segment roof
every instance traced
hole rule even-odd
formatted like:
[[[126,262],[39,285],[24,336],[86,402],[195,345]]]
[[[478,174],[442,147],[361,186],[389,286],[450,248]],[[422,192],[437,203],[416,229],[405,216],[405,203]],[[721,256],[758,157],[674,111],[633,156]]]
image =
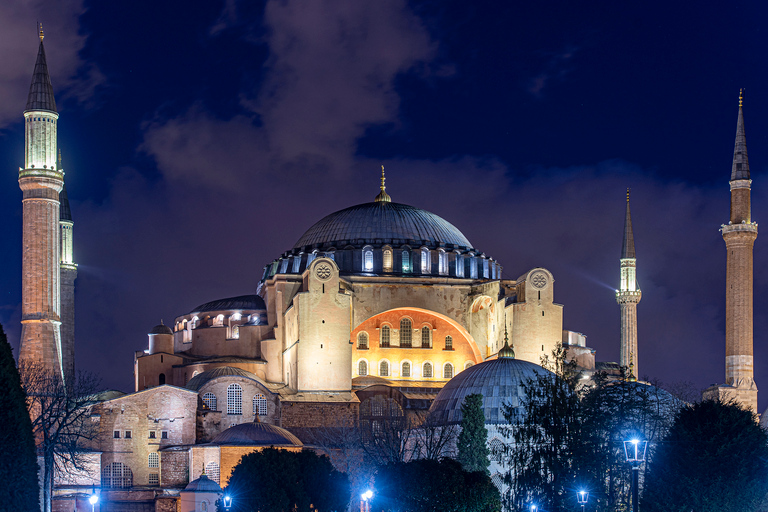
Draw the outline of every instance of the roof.
[[[72,218],[70,206],[67,195],[66,184],[64,184],[62,189],[59,195],[60,207],[59,211],[60,215],[60,220],[67,221],[72,221]]]
[[[173,335],[173,332],[171,328],[165,325],[161,322],[162,323],[157,325],[148,333],[152,335],[156,334],[160,334]]]
[[[199,313],[211,311],[236,310],[265,310],[266,306],[263,299],[257,295],[243,295],[229,298],[220,299],[205,303],[192,310],[190,314],[195,313]]]
[[[254,373],[235,367],[225,366],[221,366],[201,373],[193,377],[185,386],[188,390],[198,391],[206,384],[213,379],[230,376],[237,376],[246,378],[257,381],[258,379]]]
[[[624,231],[621,259],[636,258],[634,241],[631,218],[629,199],[629,193],[628,191],[627,196]]]
[[[223,493],[222,489],[216,482],[212,480],[204,473],[199,478],[194,480],[187,485],[184,490],[179,492],[202,492]]]
[[[731,181],[738,180],[750,180],[750,173],[745,135],[743,115],[740,96],[740,102],[737,123],[737,128],[732,168]]]
[[[40,45],[31,83],[25,111],[33,111],[44,110],[53,112],[57,112],[52,86],[48,70],[44,47],[43,43],[41,38]]]
[[[303,446],[303,443],[294,435],[288,431],[278,426],[257,422],[240,424],[226,429],[215,437],[210,444],[217,445],[272,446]]]
[[[333,213],[323,218],[307,230],[294,245],[294,250],[307,246],[322,245],[329,246],[356,240],[401,240],[404,244],[411,240],[430,245],[451,244],[457,247],[472,248],[471,243],[456,227],[440,217],[427,211],[407,205],[379,200],[350,207]]]

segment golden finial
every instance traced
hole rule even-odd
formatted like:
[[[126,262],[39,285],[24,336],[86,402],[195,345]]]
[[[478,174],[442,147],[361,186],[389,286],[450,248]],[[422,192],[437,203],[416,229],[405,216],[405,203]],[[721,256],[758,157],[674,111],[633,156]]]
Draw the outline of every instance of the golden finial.
[[[44,38],[43,26],[41,22],[38,22],[38,29],[39,37],[41,41],[42,42]]]
[[[59,170],[63,169],[62,168],[62,161],[61,150],[59,147],[58,152],[58,162]]]
[[[628,203],[629,203],[630,199],[630,188],[627,188],[626,198]]]
[[[385,179],[385,175],[384,164],[381,167],[381,178],[380,193],[375,197],[375,202],[391,202],[391,198],[386,192]]]
[[[744,89],[742,88],[741,87],[739,94],[739,105],[740,109],[742,107],[743,97],[743,93]]]
[[[631,382],[635,382],[638,380],[637,379],[634,374],[633,370],[634,368],[634,364],[632,359],[632,355],[630,355],[630,361],[628,369],[628,373],[627,380]]]
[[[383,163],[381,166],[381,183],[380,187],[381,191],[385,191],[386,190],[385,183],[385,169]]]

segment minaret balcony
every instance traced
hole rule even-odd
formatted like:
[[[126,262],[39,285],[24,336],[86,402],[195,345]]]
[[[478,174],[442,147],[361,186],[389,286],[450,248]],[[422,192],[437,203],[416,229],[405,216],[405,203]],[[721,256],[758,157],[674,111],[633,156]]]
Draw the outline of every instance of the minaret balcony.
[[[721,225],[720,231],[724,234],[735,232],[749,232],[757,234],[758,230],[758,224],[755,222],[750,222],[742,221],[742,223],[736,224]]]
[[[642,295],[640,290],[636,290],[632,291],[626,290],[622,291],[618,290],[616,292],[616,299],[619,304],[632,303],[636,303],[640,301]]]

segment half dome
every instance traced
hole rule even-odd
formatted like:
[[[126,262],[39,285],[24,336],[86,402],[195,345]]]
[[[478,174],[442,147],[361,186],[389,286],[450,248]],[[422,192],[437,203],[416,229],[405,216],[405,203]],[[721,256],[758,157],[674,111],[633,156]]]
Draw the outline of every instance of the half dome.
[[[219,445],[269,446],[295,446],[300,447],[304,445],[298,438],[288,431],[278,426],[257,422],[240,424],[229,428],[217,435],[210,444]]]

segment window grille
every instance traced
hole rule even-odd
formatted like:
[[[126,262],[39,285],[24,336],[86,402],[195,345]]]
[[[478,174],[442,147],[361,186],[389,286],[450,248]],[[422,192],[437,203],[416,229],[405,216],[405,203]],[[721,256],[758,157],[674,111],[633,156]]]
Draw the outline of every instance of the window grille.
[[[452,341],[453,341],[451,336],[449,335],[445,337],[445,350],[453,350],[453,345]]]
[[[358,349],[368,349],[368,334],[365,332],[360,332],[358,335]]]
[[[412,347],[412,324],[410,319],[405,318],[400,321],[400,347]]]
[[[367,376],[368,374],[368,366],[366,361],[361,360],[358,364],[358,372],[359,376]]]
[[[385,249],[383,252],[383,270],[386,272],[391,272],[393,267],[392,256],[392,251],[389,249]]]
[[[402,377],[411,377],[411,366],[409,362],[403,362],[402,365]]]
[[[431,328],[426,326],[422,328],[421,333],[421,346],[424,347],[430,347],[431,345],[431,338],[430,340],[431,334]]]
[[[432,378],[433,374],[433,368],[431,363],[427,362],[425,362],[423,366],[423,377],[426,378]]]
[[[159,468],[159,457],[158,453],[154,452],[148,454],[148,467],[151,468]]]
[[[380,346],[383,347],[389,347],[390,345],[390,335],[391,331],[389,326],[384,326],[381,328],[380,341]]]
[[[389,365],[387,361],[382,361],[380,362],[379,371],[379,375],[383,377],[388,377],[389,375]]]
[[[220,468],[218,463],[214,462],[208,462],[205,467],[205,471],[208,478],[212,480],[218,484],[220,479]]]
[[[151,485],[159,485],[159,474],[155,473],[150,473],[148,476],[148,484]]]
[[[227,388],[227,414],[242,415],[242,387],[237,384],[230,384]]]
[[[263,394],[259,393],[254,396],[253,401],[253,414],[260,416],[267,416],[267,402],[266,398]]]
[[[453,377],[453,367],[450,363],[446,363],[444,366],[443,375],[444,373],[444,378],[445,378],[449,379]]]
[[[103,468],[102,473],[101,486],[107,488],[128,488],[132,486],[132,472],[129,467],[119,462],[114,462]]]
[[[206,407],[211,410],[216,411],[217,409],[217,396],[210,392],[208,392],[203,395],[203,402]]]

